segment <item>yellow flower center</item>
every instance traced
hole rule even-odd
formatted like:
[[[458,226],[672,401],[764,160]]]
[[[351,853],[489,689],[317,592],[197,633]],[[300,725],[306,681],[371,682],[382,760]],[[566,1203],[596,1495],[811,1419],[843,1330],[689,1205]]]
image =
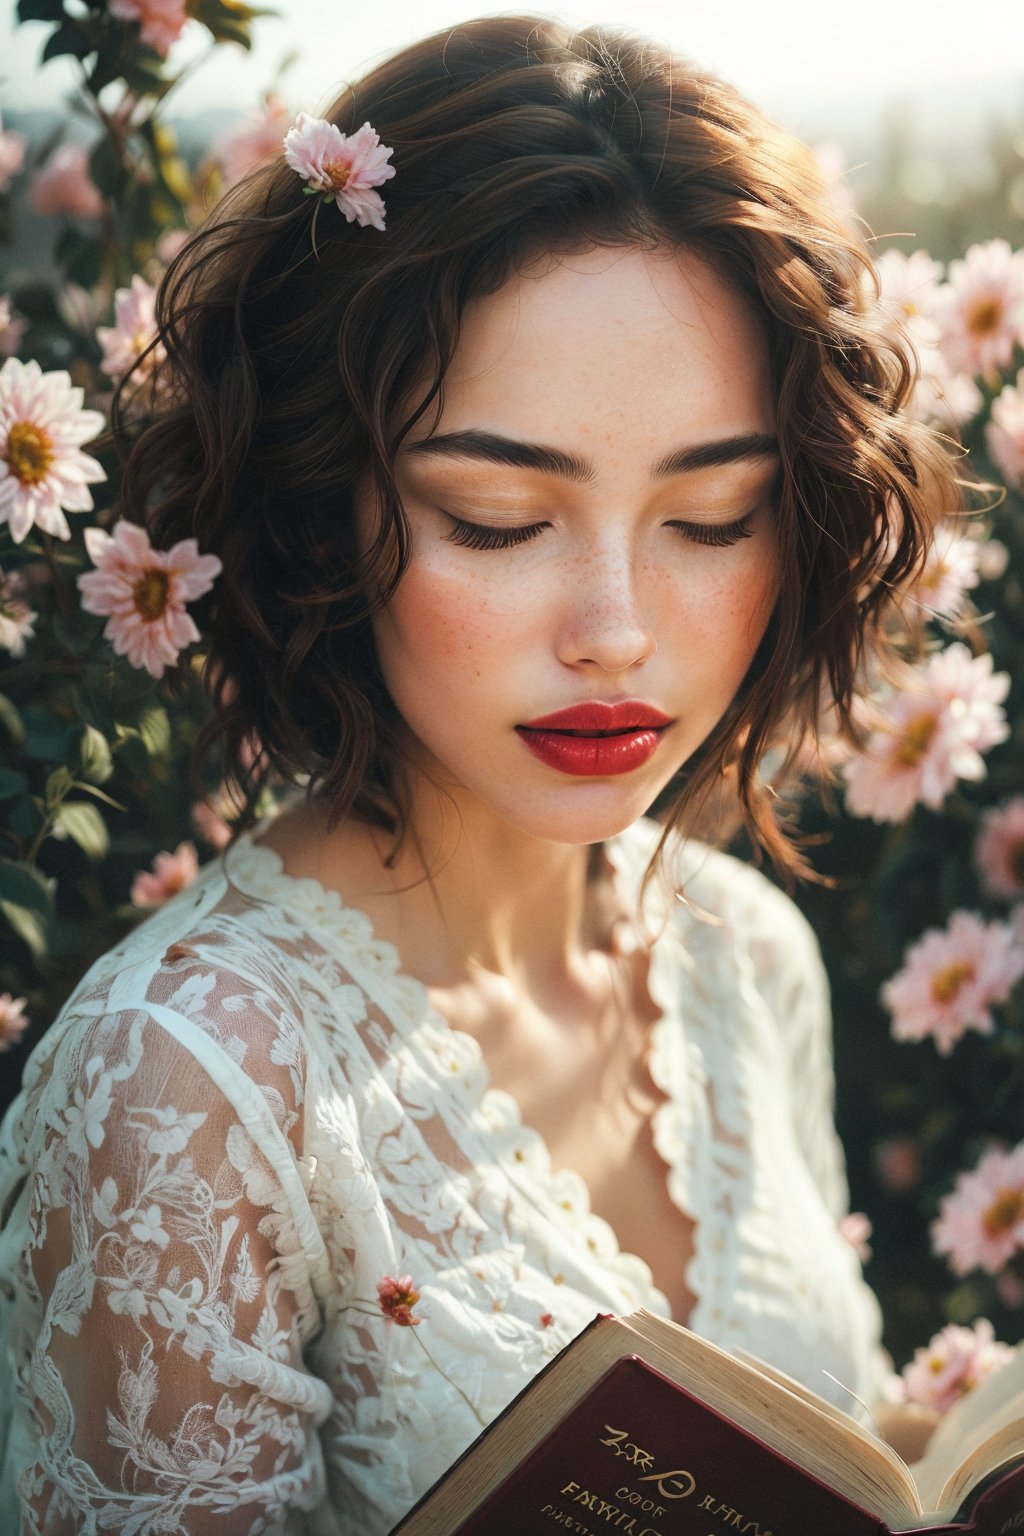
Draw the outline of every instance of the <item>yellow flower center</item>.
[[[938,1003],[948,1003],[954,999],[964,984],[974,979],[976,973],[973,965],[966,961],[955,961],[934,975],[931,985],[932,998]]]
[[[46,431],[35,422],[14,422],[9,432],[6,458],[11,472],[24,485],[36,485],[45,480],[55,456],[52,439]]]
[[[901,767],[911,768],[916,767],[929,748],[938,724],[938,719],[935,714],[927,713],[919,716],[907,725],[902,740],[893,755],[893,761]]]
[[[147,622],[153,622],[160,618],[166,609],[169,586],[168,572],[158,568],[146,570],[134,586],[132,592],[135,608],[142,619]]]
[[[976,336],[990,335],[998,329],[1003,318],[1003,305],[997,297],[990,296],[979,299],[967,312],[966,322],[968,330]]]
[[[1024,1218],[1024,1189],[1015,1189],[1009,1188],[999,1192],[994,1202],[983,1214],[982,1223],[988,1236],[994,1238],[1010,1231]]]
[[[344,162],[324,162],[323,173],[335,189],[344,188],[351,173],[351,167]]]

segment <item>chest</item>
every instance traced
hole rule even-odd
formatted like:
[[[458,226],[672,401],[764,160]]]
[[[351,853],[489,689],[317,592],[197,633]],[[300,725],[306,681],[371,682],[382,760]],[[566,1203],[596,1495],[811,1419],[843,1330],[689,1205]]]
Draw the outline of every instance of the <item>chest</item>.
[[[571,1171],[586,1185],[591,1211],[609,1224],[620,1249],[644,1259],[678,1322],[689,1320],[695,1303],[685,1279],[694,1244],[694,1222],[670,1197],[667,1165],[656,1146],[655,1116],[666,1100],[651,1078],[649,1059],[651,1032],[657,1014],[642,988],[616,1007],[613,1028],[572,1029],[544,1017],[502,1021],[501,1028],[488,1028],[472,1010],[462,1011],[452,997],[437,997],[451,1026],[481,1036],[491,1085],[516,1101],[523,1124],[538,1134],[550,1156],[552,1172]]]

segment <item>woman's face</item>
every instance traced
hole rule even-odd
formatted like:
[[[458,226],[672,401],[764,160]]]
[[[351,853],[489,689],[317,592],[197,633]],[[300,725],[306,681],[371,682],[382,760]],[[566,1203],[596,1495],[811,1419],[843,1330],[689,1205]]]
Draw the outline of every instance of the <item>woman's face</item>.
[[[778,587],[772,492],[778,469],[766,342],[755,313],[707,262],[683,250],[614,248],[543,260],[467,310],[458,351],[446,376],[443,413],[434,430],[406,441],[395,469],[413,540],[410,565],[374,629],[383,676],[412,737],[414,758],[457,797],[530,835],[565,843],[593,842],[615,834],[640,816],[720,719],[742,680],[763,633]],[[365,492],[356,505],[364,538],[375,512]]]

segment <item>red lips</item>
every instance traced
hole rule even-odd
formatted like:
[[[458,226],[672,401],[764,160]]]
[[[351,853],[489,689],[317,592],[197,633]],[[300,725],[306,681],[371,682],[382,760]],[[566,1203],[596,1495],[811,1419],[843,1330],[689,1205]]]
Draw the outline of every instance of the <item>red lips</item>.
[[[532,753],[548,766],[571,776],[614,776],[632,771],[650,760],[660,743],[662,730],[673,722],[663,712],[641,701],[628,700],[612,704],[601,701],[590,701],[551,713],[516,727],[520,738]]]
[[[671,723],[670,718],[657,709],[641,701],[628,700],[623,702],[607,703],[600,701],[590,701],[566,708],[524,723],[519,729],[567,731],[589,733],[603,733],[663,727]]]

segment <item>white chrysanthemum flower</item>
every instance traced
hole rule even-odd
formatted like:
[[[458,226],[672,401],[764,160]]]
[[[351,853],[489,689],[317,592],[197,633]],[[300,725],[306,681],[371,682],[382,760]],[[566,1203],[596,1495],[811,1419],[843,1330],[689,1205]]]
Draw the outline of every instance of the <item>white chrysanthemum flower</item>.
[[[68,540],[71,534],[63,511],[82,512],[93,510],[93,499],[87,485],[105,480],[105,472],[96,460],[82,452],[80,445],[95,438],[105,424],[100,411],[82,409],[83,389],[73,386],[65,371],[43,372],[36,361],[24,363],[9,357],[0,369],[0,522],[9,522],[13,541],[20,544],[34,524],[58,538]]]

